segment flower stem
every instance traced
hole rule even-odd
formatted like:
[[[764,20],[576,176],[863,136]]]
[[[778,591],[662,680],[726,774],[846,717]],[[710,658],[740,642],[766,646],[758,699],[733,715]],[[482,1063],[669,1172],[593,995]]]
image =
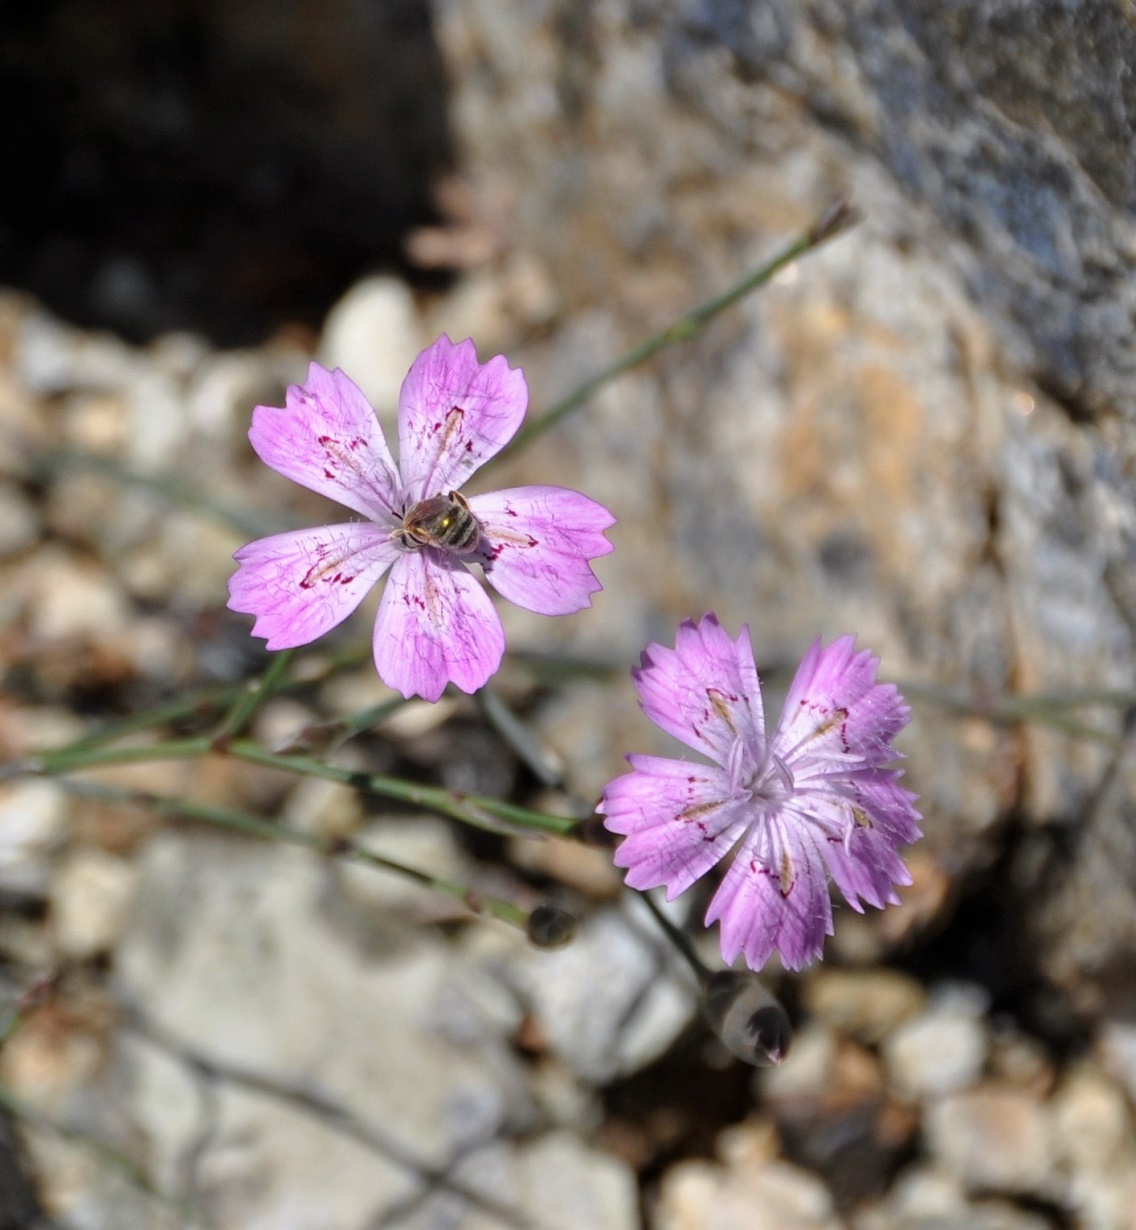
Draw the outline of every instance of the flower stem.
[[[289,773],[337,782],[378,796],[395,799],[497,833],[534,832],[567,835],[573,830],[576,820],[529,809],[490,797],[410,782],[402,779],[334,766],[305,755],[283,755],[268,751],[250,739],[239,739],[217,746],[211,734],[171,740],[142,747],[92,748],[69,748],[47,751],[6,767],[3,776],[56,775],[110,766],[168,760],[192,759],[215,753]]]
[[[808,227],[764,264],[724,293],[700,305],[669,326],[634,347],[618,360],[583,383],[544,414],[524,427],[500,456],[513,453],[542,435],[591,398],[596,391],[609,381],[635,368],[669,346],[695,337],[717,316],[768,282],[781,270],[802,256],[855,225],[860,215],[846,198],[840,198],[831,205]]]
[[[461,883],[434,875],[372,851],[346,838],[326,839],[318,835],[287,827],[253,814],[189,800],[63,777],[61,784],[74,794],[122,803],[138,804],[172,817],[198,822],[256,838],[304,847],[330,858],[365,864],[397,874],[456,899],[473,914],[499,919],[524,931],[529,926],[529,911],[504,899],[488,895]]]
[[[296,651],[288,649],[275,654],[261,678],[247,681],[237,695],[212,737],[214,747],[220,749],[245,729],[258,708],[262,706],[282,683]]]
[[[664,933],[692,969],[700,987],[704,987],[711,975],[711,971],[699,958],[687,936],[669,920],[654,900],[649,892],[642,892],[640,896]]]
[[[898,685],[908,699],[921,700],[962,716],[982,718],[997,725],[1010,726],[1029,722],[1047,725],[1074,738],[1100,743],[1115,750],[1123,746],[1123,736],[1083,721],[1069,711],[1087,707],[1115,708],[1121,711],[1136,708],[1136,693],[1117,689],[1072,689],[1068,691],[1015,695],[992,695],[987,698],[957,690],[924,683],[903,682]]]

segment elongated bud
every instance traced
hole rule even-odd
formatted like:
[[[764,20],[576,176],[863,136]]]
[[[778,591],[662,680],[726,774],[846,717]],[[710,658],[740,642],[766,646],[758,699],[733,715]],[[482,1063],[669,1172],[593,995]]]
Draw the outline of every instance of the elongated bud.
[[[566,944],[573,938],[578,921],[575,916],[568,911],[557,906],[545,903],[534,908],[530,913],[527,928],[528,938],[535,946],[548,949],[557,948]]]
[[[764,986],[755,974],[726,970],[713,973],[705,982],[703,1013],[709,1025],[731,1054],[742,1061],[758,1067],[776,1066],[786,1057],[792,1041],[792,1028],[784,1008]]]

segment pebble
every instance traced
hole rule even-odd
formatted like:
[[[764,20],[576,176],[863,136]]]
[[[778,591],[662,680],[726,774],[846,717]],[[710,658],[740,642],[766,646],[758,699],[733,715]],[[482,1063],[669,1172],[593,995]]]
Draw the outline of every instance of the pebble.
[[[774,1100],[780,1100],[821,1095],[831,1086],[838,1044],[837,1036],[830,1026],[820,1021],[807,1021],[795,1034],[791,1048],[785,1061],[776,1067],[755,1071],[754,1079],[764,1096]]]
[[[14,780],[0,786],[0,886],[9,891],[39,895],[46,895],[51,879],[49,856],[64,839],[68,830],[69,800],[61,788],[49,779]]]
[[[237,444],[244,445],[253,409],[259,404],[282,407],[287,384],[303,382],[308,368],[307,357],[297,351],[237,351],[208,356],[194,371],[186,398],[186,414],[195,431],[218,446]]]
[[[363,849],[439,878],[460,883],[469,879],[471,870],[457,847],[452,827],[441,819],[421,815],[372,820],[354,838],[355,844]],[[406,919],[468,918],[469,913],[459,901],[398,872],[359,862],[344,862],[337,865],[336,877],[345,900],[368,914],[396,915]]]
[[[19,343],[16,352],[16,370],[24,387],[35,393],[53,395],[79,388],[103,390],[129,388],[138,368],[137,358],[126,344],[108,333],[97,332],[83,333],[45,312],[32,310],[21,322]]]
[[[688,980],[676,971],[675,959],[644,907],[636,903],[630,908],[604,908],[583,920],[571,944],[553,951],[529,949],[521,966],[522,983],[551,1048],[581,1079],[600,1084],[636,1071],[663,1053],[695,1015],[696,997]]]
[[[849,1036],[868,1045],[877,1045],[900,1024],[914,1015],[926,1002],[926,992],[916,980],[897,971],[879,968],[865,970],[843,969],[818,965],[802,985],[802,1002],[809,1013]]]
[[[1018,1089],[991,1084],[949,1095],[929,1106],[924,1124],[931,1153],[959,1178],[968,1191],[1045,1197],[1053,1195],[1055,1151],[1050,1121],[1042,1101]]]
[[[128,605],[122,591],[105,569],[80,559],[58,547],[43,547],[31,565],[29,603],[29,632],[45,641],[92,637],[121,630],[128,623]]]
[[[52,884],[50,921],[54,945],[64,959],[85,960],[110,951],[122,933],[137,880],[136,866],[133,862],[95,848],[78,848],[68,853],[55,873]]]
[[[686,1161],[672,1167],[664,1175],[652,1224],[655,1230],[839,1230],[841,1224],[824,1183],[808,1172],[781,1161],[758,1165],[746,1164],[728,1169],[705,1161]]]
[[[917,1100],[939,1096],[971,1085],[981,1076],[988,1051],[988,1038],[983,1022],[969,1014],[948,1006],[935,1006],[903,1022],[887,1038],[883,1047],[883,1056],[895,1088],[901,1097]]]
[[[1132,1116],[1122,1089],[1097,1069],[1086,1065],[1070,1073],[1055,1094],[1051,1104],[1055,1138],[1059,1154],[1074,1171],[1098,1177],[1107,1176],[1110,1172],[1136,1174],[1136,1141],[1133,1134]]]
[[[635,1175],[624,1163],[609,1154],[596,1150],[573,1133],[561,1130],[544,1134],[519,1149],[514,1163],[521,1207],[531,1226],[544,1230],[635,1230],[640,1226],[638,1187]]]
[[[425,339],[411,291],[402,280],[386,276],[366,278],[354,286],[333,306],[326,320],[318,351],[319,361],[328,368],[341,368],[359,387],[387,424],[393,424],[402,382],[416,357],[430,339]]]
[[[1051,1104],[1057,1153],[1067,1174],[1065,1198],[1088,1230],[1127,1230],[1136,1224],[1136,1150],[1131,1113],[1122,1088],[1093,1065],[1084,1064],[1070,1073],[1055,1094]]]
[[[363,816],[362,802],[358,790],[343,783],[308,777],[301,779],[290,792],[284,810],[283,817],[288,826],[300,832],[331,840],[351,836],[358,828]]]

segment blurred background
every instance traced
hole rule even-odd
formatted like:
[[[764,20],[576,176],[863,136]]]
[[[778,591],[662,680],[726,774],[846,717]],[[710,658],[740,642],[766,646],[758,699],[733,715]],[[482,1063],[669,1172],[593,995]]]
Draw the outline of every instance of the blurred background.
[[[769,972],[797,1028],[794,1052],[778,1070],[756,1073],[731,1059],[702,1024],[693,981],[598,848],[469,832],[340,787],[214,758],[102,769],[82,796],[46,778],[0,784],[0,1075],[0,1227],[533,1230],[828,1230],[1120,1230],[1136,1226],[1136,821],[1132,752],[1136,611],[1136,19],[1127,0],[965,0],[383,0],[5,0],[0,13],[0,565],[0,759],[7,763],[187,697],[218,695],[268,664],[245,619],[224,610],[232,551],[253,536],[343,515],[257,463],[245,438],[252,406],[277,403],[313,355],[353,376],[390,426],[408,364],[442,330],[525,368],[535,412],[757,266],[845,194],[864,221],[687,340],[615,382],[495,475],[490,486],[546,481],[582,488],[619,517],[594,610],[553,622],[503,607],[511,651],[497,686],[552,766],[542,778],[466,697],[410,707],[327,753],[336,763],[559,808],[595,799],[628,750],[672,751],[638,711],[625,673],[647,640],[671,641],[677,620],[713,609],[731,631],[749,623],[770,710],[810,640],[854,631],[913,702],[906,768],[927,820],[901,907],[863,917],[840,908],[825,963],[797,978]],[[394,877],[174,821],[138,800],[143,791],[241,809],[323,838],[352,841],[528,905],[551,898],[581,917],[575,941],[556,953]],[[390,699],[367,662],[370,606],[300,658],[287,688],[259,711],[253,733],[268,747]],[[674,912],[715,961],[697,891]],[[168,733],[199,729],[184,705]]]

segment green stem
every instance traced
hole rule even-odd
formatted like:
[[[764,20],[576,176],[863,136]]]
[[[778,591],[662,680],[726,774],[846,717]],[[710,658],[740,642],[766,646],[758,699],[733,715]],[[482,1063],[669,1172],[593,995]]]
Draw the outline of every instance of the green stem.
[[[414,783],[392,777],[333,766],[305,755],[280,755],[267,751],[251,740],[240,739],[217,748],[211,735],[172,740],[144,747],[65,749],[44,752],[17,764],[5,766],[8,775],[57,775],[87,769],[156,761],[193,759],[213,752],[289,773],[332,781],[420,807],[496,833],[530,831],[566,835],[573,830],[576,820],[532,810],[485,796]]]
[[[242,740],[233,743],[227,750],[234,757],[264,766],[350,785],[369,793],[408,803],[493,832],[528,830],[561,835],[570,833],[576,824],[575,820],[532,810],[489,797],[418,784],[387,776],[340,768],[303,756],[283,756],[268,752],[252,741]]]
[[[1123,745],[1123,736],[1087,723],[1072,715],[1069,710],[1093,706],[1130,709],[1136,705],[1136,693],[1115,689],[1083,689],[1060,693],[1039,693],[1014,696],[999,696],[986,700],[967,693],[930,684],[901,682],[898,686],[904,695],[911,700],[921,700],[945,709],[959,716],[976,717],[998,725],[1011,726],[1028,722],[1047,725],[1071,737],[1099,743],[1115,750]]]
[[[544,414],[524,427],[500,456],[514,453],[545,433],[592,397],[595,392],[609,381],[635,368],[669,346],[695,337],[717,316],[768,282],[786,266],[853,226],[859,219],[859,214],[844,198],[833,204],[805,230],[764,264],[727,291],[695,308],[680,319],[636,346],[615,362],[583,383]]]
[[[162,814],[198,822],[256,838],[307,848],[326,857],[368,865],[397,874],[458,900],[469,912],[503,921],[526,931],[530,912],[506,900],[485,894],[459,882],[440,877],[374,852],[348,839],[326,839],[318,835],[286,827],[259,816],[231,809],[139,791],[64,778],[60,782],[66,789],[83,796],[147,806]]]
[[[122,738],[189,719],[211,717],[226,704],[231,704],[244,687],[243,684],[220,684],[195,690],[180,699],[119,719],[107,722],[89,733],[57,750],[82,751],[102,746]]]
[[[666,916],[648,892],[641,892],[641,897],[664,933],[691,968],[700,986],[704,986],[710,975],[710,971],[700,959],[694,949],[687,935],[674,925]]]
[[[234,737],[242,733],[255,713],[283,683],[285,675],[295,655],[295,651],[290,649],[275,654],[261,678],[247,681],[237,695],[212,737],[214,745],[219,749]]]

